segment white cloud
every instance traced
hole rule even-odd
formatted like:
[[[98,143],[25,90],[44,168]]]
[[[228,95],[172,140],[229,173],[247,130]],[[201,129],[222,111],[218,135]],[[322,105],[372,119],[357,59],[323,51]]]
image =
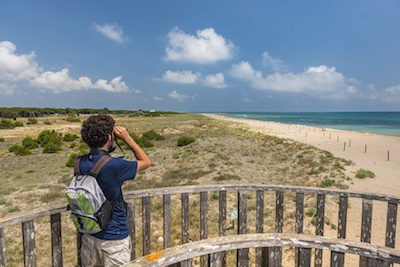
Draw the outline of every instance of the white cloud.
[[[182,102],[189,97],[183,94],[180,94],[175,91],[175,90],[169,93],[169,95],[170,97],[178,100]]]
[[[270,90],[282,92],[287,92],[306,93],[324,98],[340,99],[345,98],[349,93],[353,94],[357,92],[357,88],[355,87],[356,81],[352,79],[348,79],[342,74],[336,71],[334,67],[328,67],[324,65],[316,67],[310,67],[301,73],[297,74],[291,73],[291,72],[283,74],[277,73],[263,77],[261,72],[253,69],[253,68],[248,62],[242,61],[241,63],[232,65],[230,72],[231,76],[249,83],[254,88],[262,90]]]
[[[210,87],[219,88],[226,88],[227,86],[224,79],[224,74],[220,73],[219,73],[212,75],[208,75],[204,78],[203,83],[205,85]]]
[[[16,52],[17,48],[14,44],[8,41],[2,41],[0,44],[0,81],[2,80],[13,81],[29,79],[36,77],[40,71],[38,64],[36,63],[34,59],[36,55],[32,52],[28,54],[24,54],[18,55]]]
[[[197,83],[201,76],[201,74],[199,73],[194,73],[190,71],[173,71],[167,70],[163,75],[162,80],[164,81],[176,83],[189,84],[193,84]]]
[[[123,31],[121,27],[115,23],[111,24],[106,23],[102,25],[96,24],[98,23],[93,23],[94,29],[103,35],[112,40],[117,42],[122,43],[126,40],[125,39]]]
[[[103,90],[111,92],[127,92],[132,90],[122,81],[122,76],[118,76],[109,81],[104,79],[100,79],[93,83],[90,78],[85,76],[74,79],[69,76],[69,71],[66,67],[60,71],[43,71],[34,59],[36,55],[34,52],[27,54],[18,55],[16,46],[12,43],[8,41],[2,41],[0,45],[0,93],[9,95],[15,93],[16,89],[15,82],[22,81],[28,82],[32,86],[39,88],[41,90],[49,90],[55,93],[66,92],[74,90],[83,90],[94,89]],[[136,92],[140,92],[141,91],[131,89]]]
[[[167,48],[165,49],[166,55],[165,59],[170,61],[189,62],[200,64],[208,64],[223,60],[231,59],[233,56],[236,49],[233,43],[222,36],[217,34],[213,28],[209,28],[197,31],[196,36],[185,33],[178,28],[174,28],[167,34],[168,42]]]
[[[8,95],[12,95],[14,94],[16,90],[16,86],[15,85],[11,85],[7,83],[0,83],[0,94]]]
[[[269,53],[265,51],[262,56],[263,58],[263,64],[275,72],[286,72],[288,71],[288,67],[286,65],[281,59],[277,58],[273,58],[273,57],[269,55]]]
[[[201,83],[206,86],[216,88],[226,88],[227,86],[224,79],[224,74],[220,73],[212,74],[208,75],[203,78],[200,72],[193,73],[192,71],[174,71],[168,70],[162,75],[162,80],[168,82],[184,84],[197,84]]]
[[[109,82],[103,79],[100,79],[94,83],[92,83],[91,79],[87,77],[81,77],[77,79],[72,79],[69,75],[69,69],[64,69],[58,72],[54,72],[48,71],[41,74],[30,82],[33,86],[43,89],[46,89],[54,92],[55,93],[65,92],[75,90],[81,90],[96,89],[103,90],[111,92],[125,92],[129,91],[129,87],[125,83],[121,81],[121,76],[116,77]]]
[[[163,98],[161,97],[155,96],[153,99],[157,101],[163,101]]]

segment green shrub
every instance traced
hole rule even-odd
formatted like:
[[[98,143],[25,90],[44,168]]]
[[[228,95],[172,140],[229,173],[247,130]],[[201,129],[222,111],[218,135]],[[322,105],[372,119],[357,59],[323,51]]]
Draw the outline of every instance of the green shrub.
[[[356,177],[362,179],[370,177],[371,178],[375,178],[375,174],[371,171],[363,169],[358,169],[356,173]]]
[[[28,118],[28,120],[27,124],[38,124],[38,122],[36,118]]]
[[[335,184],[335,180],[331,179],[324,179],[319,185],[319,187],[326,187],[333,186]]]
[[[22,122],[20,121],[15,121],[14,123],[14,127],[23,127],[24,126]]]
[[[78,155],[76,153],[72,153],[72,155],[71,153],[66,164],[67,167],[74,167],[74,161],[77,157]]]
[[[185,146],[190,144],[196,141],[195,140],[193,137],[185,136],[183,136],[178,139],[177,144],[179,146]]]
[[[50,121],[46,120],[43,122],[43,124],[48,125],[52,125],[52,123]]]
[[[39,147],[39,145],[37,141],[38,140],[36,140],[31,137],[25,137],[22,141],[22,146],[23,146],[28,149],[34,149]]]
[[[74,116],[69,116],[66,120],[70,122],[80,122],[80,119],[78,117]]]
[[[153,130],[149,130],[142,134],[142,139],[153,140],[165,140],[165,137],[157,133]]]
[[[0,124],[0,129],[11,129],[15,128],[14,123],[11,121],[7,119],[1,119]]]
[[[79,135],[73,134],[68,133],[64,135],[62,140],[66,142],[70,142],[74,141],[80,137],[77,136]]]
[[[60,144],[54,143],[48,143],[44,145],[43,152],[44,153],[48,154],[57,153],[57,152],[62,150],[62,148]]]
[[[0,142],[4,142],[6,140],[2,137],[0,137]]]
[[[62,142],[62,134],[58,133],[54,130],[50,131],[51,130],[43,130],[39,135],[37,139],[41,146],[44,147],[48,144],[50,143],[52,144],[61,146]]]
[[[15,155],[20,156],[30,155],[31,153],[29,149],[23,146],[22,146],[15,144],[9,147],[9,151],[14,153]]]

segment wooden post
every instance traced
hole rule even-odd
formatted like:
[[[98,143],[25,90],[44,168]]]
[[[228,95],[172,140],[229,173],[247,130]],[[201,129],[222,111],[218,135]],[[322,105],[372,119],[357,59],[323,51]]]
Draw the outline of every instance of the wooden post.
[[[167,195],[163,195],[163,236],[164,240],[163,245],[164,249],[169,248],[171,243],[171,195],[169,194],[165,194]]]
[[[61,225],[61,213],[57,213],[50,216],[51,228],[51,233],[52,253],[52,266],[55,267],[57,266],[62,267],[63,265],[62,250],[62,246]]]
[[[304,193],[296,193],[296,205],[295,224],[295,233],[299,234],[303,234],[304,214]],[[295,262],[297,266],[301,266],[301,263],[304,259],[301,258],[302,254],[302,248],[296,248],[295,250],[296,258]]]
[[[344,142],[344,146],[343,151],[345,151],[346,147],[346,142]]]
[[[387,161],[389,161],[390,155],[390,151],[388,149],[387,154]]]
[[[370,243],[371,241],[371,236],[372,216],[372,209],[373,207],[372,200],[367,199],[363,199],[362,206],[362,212],[361,233],[361,240],[359,241]],[[360,256],[360,267],[368,266],[368,258],[363,256]]]
[[[200,192],[200,239],[207,239],[208,235],[207,219],[208,217],[208,192]],[[200,257],[200,266],[203,267],[207,267],[209,264],[209,260],[207,255]]]
[[[132,245],[131,248],[131,259],[135,259],[136,257],[136,235],[135,216],[135,206],[133,202],[128,202],[127,205],[127,212],[128,220],[130,235],[130,240]]]
[[[239,192],[238,190],[238,234],[246,234],[247,230],[247,194]],[[245,248],[243,249],[238,249],[237,252],[237,267],[248,267],[249,265],[249,248]]]
[[[25,267],[26,266],[35,267],[36,265],[36,260],[35,239],[34,222],[35,221],[31,220],[22,223],[23,239],[24,262]]]
[[[257,190],[256,193],[256,199],[257,197],[256,204],[256,233],[263,233],[264,231],[264,191],[262,190]],[[267,248],[257,248],[256,251],[256,266],[262,266],[263,262],[263,258],[266,258],[269,252]]]
[[[82,266],[81,259],[81,252],[82,240],[83,234],[78,231],[76,231],[76,235],[77,251],[77,266]]]
[[[340,196],[339,201],[338,222],[338,228],[337,237],[342,239],[346,239],[347,219],[348,201],[348,197],[346,196]],[[344,266],[344,258],[345,256],[343,252],[331,252],[331,266]]]
[[[0,267],[6,267],[6,262],[5,251],[4,234],[4,228],[0,228]]]
[[[325,195],[323,194],[318,194],[317,197],[317,201],[316,222],[316,235],[323,236],[324,234],[324,221],[325,201]],[[322,260],[323,255],[322,250],[316,248],[315,253],[315,264],[314,262],[315,267],[322,267],[323,259]]]
[[[189,241],[189,194],[187,193],[182,193],[181,196],[181,200],[182,212],[181,216],[182,226],[182,244],[190,242]]]
[[[151,237],[150,239],[151,231],[151,215],[150,206],[151,202],[150,197],[146,196],[148,197],[142,197],[142,228],[143,248],[143,256],[149,254],[151,251]]]
[[[226,191],[219,191],[219,236],[225,236],[226,234],[226,209],[227,211],[226,204]],[[220,261],[220,265],[221,267],[225,267],[226,265],[226,252],[220,252],[219,255]]]
[[[365,144],[365,153],[367,153],[367,144]]]

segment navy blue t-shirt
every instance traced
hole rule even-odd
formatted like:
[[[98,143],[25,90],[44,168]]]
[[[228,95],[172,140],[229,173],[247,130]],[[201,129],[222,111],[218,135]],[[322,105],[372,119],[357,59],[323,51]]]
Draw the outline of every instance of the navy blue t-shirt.
[[[125,181],[134,179],[137,172],[137,161],[130,161],[119,158],[112,158],[104,167],[99,174],[98,178],[98,182],[108,200],[113,200],[114,196],[117,201],[114,211],[112,219],[109,223],[106,230],[93,235],[94,237],[106,240],[119,240],[128,237],[129,233],[128,221],[124,204],[124,200],[121,187]],[[102,155],[93,155],[89,154],[81,157],[80,168],[81,173],[88,173],[95,163]]]

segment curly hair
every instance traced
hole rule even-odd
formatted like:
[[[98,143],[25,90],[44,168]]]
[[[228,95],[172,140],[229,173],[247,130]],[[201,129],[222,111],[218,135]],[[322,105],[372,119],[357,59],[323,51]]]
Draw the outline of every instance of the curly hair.
[[[114,125],[115,125],[115,120],[111,117],[107,115],[93,115],[83,122],[81,131],[81,135],[84,142],[91,148],[96,148],[101,147],[107,142],[108,134],[112,134]]]

